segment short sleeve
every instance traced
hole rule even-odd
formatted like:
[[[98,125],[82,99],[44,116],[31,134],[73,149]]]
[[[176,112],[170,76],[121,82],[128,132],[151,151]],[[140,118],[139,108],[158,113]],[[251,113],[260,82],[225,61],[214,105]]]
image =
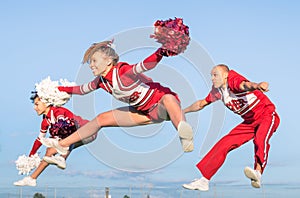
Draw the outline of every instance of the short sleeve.
[[[229,88],[235,92],[242,92],[244,91],[240,89],[240,84],[245,81],[246,82],[250,81],[243,76],[239,74],[233,70],[230,70],[228,76],[228,84]]]
[[[42,133],[46,133],[48,129],[49,125],[49,123],[46,118],[44,118],[41,123],[41,127],[40,132]]]
[[[206,97],[206,99],[205,97],[206,102],[211,103],[216,101],[220,99],[221,99],[221,95],[218,90],[219,89],[217,89],[213,87],[212,87],[211,91],[209,93]]]

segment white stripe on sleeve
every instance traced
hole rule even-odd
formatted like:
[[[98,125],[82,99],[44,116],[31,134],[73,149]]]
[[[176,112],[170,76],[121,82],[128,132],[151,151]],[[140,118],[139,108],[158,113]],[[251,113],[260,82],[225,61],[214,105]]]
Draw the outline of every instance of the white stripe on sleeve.
[[[40,139],[45,137],[46,135],[46,133],[44,133],[40,132],[38,138],[40,138]]]
[[[92,92],[94,89],[92,87],[91,82],[84,84],[80,86],[80,91],[85,94]]]
[[[143,72],[147,71],[147,69],[144,65],[143,62],[141,62],[135,65],[134,66],[133,70],[135,74],[143,73]]]

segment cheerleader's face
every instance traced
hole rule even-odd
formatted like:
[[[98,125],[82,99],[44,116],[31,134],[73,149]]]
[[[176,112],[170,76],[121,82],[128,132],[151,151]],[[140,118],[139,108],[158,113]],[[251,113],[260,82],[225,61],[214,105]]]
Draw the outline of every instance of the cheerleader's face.
[[[226,88],[227,84],[227,79],[228,73],[224,71],[225,70],[220,67],[214,67],[211,72],[211,78],[214,88]]]
[[[90,67],[95,77],[96,76],[101,76],[105,77],[107,73],[108,73],[111,68],[112,62],[111,58],[110,58],[100,51],[97,51],[91,56],[90,61]]]
[[[49,108],[46,104],[41,101],[39,97],[36,97],[34,100],[34,109],[37,113],[38,115],[42,115],[42,114],[46,115],[48,113],[49,109]]]

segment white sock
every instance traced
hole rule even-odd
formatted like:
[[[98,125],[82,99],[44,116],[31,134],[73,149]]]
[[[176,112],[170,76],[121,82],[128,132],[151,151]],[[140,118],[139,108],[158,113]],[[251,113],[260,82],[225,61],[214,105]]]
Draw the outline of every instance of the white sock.
[[[200,180],[204,181],[208,183],[209,183],[210,180],[206,179],[208,178],[202,177],[201,176]]]

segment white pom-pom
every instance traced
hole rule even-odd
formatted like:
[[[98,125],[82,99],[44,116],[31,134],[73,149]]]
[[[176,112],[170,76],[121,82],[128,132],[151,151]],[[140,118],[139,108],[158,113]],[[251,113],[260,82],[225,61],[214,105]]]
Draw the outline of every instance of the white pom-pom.
[[[37,153],[29,157],[25,155],[23,155],[19,156],[17,160],[15,161],[17,170],[18,170],[18,174],[23,175],[29,175],[30,171],[36,168],[40,163],[41,159]]]
[[[59,91],[57,87],[60,86],[72,86],[77,85],[73,82],[70,82],[65,79],[60,79],[60,83],[57,81],[51,81],[50,77],[48,76],[47,78],[43,80],[39,83],[36,83],[35,86],[37,93],[37,94],[43,103],[44,102],[46,105],[61,106],[68,102],[71,96],[71,95],[65,92],[63,92]]]

